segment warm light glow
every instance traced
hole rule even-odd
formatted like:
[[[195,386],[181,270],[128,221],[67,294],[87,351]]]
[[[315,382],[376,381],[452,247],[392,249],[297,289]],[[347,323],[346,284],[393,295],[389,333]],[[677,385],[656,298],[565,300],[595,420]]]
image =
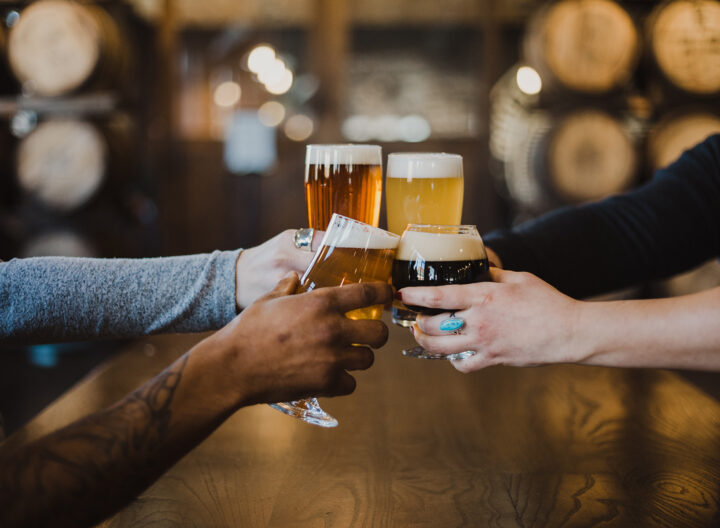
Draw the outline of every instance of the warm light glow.
[[[285,133],[289,139],[300,142],[309,138],[313,132],[314,126],[312,119],[304,114],[298,114],[289,118],[286,122],[284,128]]]
[[[526,66],[523,66],[518,69],[516,76],[516,81],[519,89],[524,93],[530,95],[535,95],[541,92],[542,86],[542,81],[540,76],[537,71],[530,67]]]
[[[421,116],[417,115],[409,115],[402,118],[399,123],[399,129],[402,140],[406,142],[421,142],[429,138],[431,133],[431,127],[427,120]]]
[[[234,106],[239,102],[241,95],[241,89],[238,83],[231,81],[226,81],[217,86],[214,92],[214,100],[215,104],[221,107],[228,108]]]
[[[288,70],[285,65],[284,60],[277,58],[257,72],[258,80],[265,85],[278,83],[286,74]]]
[[[275,95],[280,95],[284,94],[289,91],[292,86],[293,82],[293,74],[290,70],[286,69],[283,75],[277,82],[269,82],[265,84],[265,87],[268,92]]]
[[[275,60],[276,56],[274,49],[267,45],[258,45],[248,54],[248,67],[252,72],[257,73],[264,69]]]
[[[370,140],[372,137],[372,123],[370,118],[365,115],[354,115],[346,118],[342,125],[342,130],[343,134],[348,140],[356,142],[362,142]]]
[[[284,107],[281,103],[274,101],[269,101],[261,105],[258,111],[258,118],[263,125],[270,127],[276,127],[283,121],[286,112]]]

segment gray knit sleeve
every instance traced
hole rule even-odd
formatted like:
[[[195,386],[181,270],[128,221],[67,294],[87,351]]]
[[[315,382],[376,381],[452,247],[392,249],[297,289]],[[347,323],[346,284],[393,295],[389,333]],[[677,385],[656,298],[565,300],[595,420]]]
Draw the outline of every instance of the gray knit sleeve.
[[[0,264],[0,341],[5,342],[29,343],[80,340],[94,338],[126,338],[158,333],[197,332],[220,328],[236,315],[235,286],[235,265],[240,250],[187,256],[146,259],[95,259],[56,257],[16,259]]]

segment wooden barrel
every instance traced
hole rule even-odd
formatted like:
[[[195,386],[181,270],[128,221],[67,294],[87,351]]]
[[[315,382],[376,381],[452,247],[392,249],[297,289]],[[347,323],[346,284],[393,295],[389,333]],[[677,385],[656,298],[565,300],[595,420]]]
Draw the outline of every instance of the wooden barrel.
[[[33,3],[23,10],[18,20],[11,29],[8,39],[8,58],[11,69],[22,85],[25,93],[46,96],[56,96],[69,93],[93,82],[100,87],[109,87],[127,71],[129,55],[123,43],[118,27],[107,13],[100,7],[63,0],[41,0]]]
[[[22,140],[18,148],[17,157],[17,178],[21,189],[49,208],[61,211],[70,211],[79,207],[87,202],[101,186],[106,172],[107,144],[104,137],[95,126],[87,122],[67,119],[58,119],[43,122],[29,135]]]
[[[581,110],[566,116],[551,131],[545,158],[546,162],[548,182],[555,193],[564,200],[570,202],[584,202],[600,199],[628,189],[636,176],[637,156],[634,144],[622,122],[609,114],[598,110]]]
[[[552,88],[555,84],[574,91],[591,94],[603,94],[623,86],[630,79],[639,58],[639,36],[632,19],[624,9],[611,0],[561,0],[542,9],[531,19],[524,43],[524,54],[526,61],[540,73],[544,86]]]
[[[706,95],[720,92],[720,3],[716,0],[673,0],[657,7],[649,18],[647,32],[650,50],[658,67],[665,77],[675,86],[687,92]]]
[[[665,167],[678,159],[683,152],[699,143],[711,135],[720,133],[720,115],[708,112],[695,111],[686,113],[676,113],[663,119],[650,131],[647,144],[649,165],[654,170]]]

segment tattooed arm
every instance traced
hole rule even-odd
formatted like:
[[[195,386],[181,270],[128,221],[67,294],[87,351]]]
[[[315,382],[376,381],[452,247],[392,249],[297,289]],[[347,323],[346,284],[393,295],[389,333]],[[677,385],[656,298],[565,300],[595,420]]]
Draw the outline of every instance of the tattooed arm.
[[[146,488],[167,469],[207,436],[238,408],[255,403],[285,401],[311,395],[339,395],[353,392],[356,383],[347,371],[368,368],[374,359],[370,348],[351,345],[362,342],[377,347],[387,340],[387,328],[379,321],[352,321],[344,316],[347,311],[363,306],[390,302],[391,294],[388,284],[359,284],[289,296],[297,288],[297,278],[294,274],[279,283],[275,290],[251,306],[220,331],[201,342],[156,377],[113,406],[9,453],[0,453],[0,524],[4,527],[37,526],[92,526],[121,508]]]

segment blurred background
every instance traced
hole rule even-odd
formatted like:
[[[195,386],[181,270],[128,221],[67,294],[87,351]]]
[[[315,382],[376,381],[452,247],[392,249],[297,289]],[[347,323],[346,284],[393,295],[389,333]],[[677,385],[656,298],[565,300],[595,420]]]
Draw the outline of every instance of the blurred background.
[[[303,181],[305,144],[333,142],[378,143],[384,151],[442,151],[463,154],[465,167],[464,223],[476,224],[481,233],[519,222],[560,206],[599,199],[640,185],[684,150],[720,129],[720,3],[715,0],[628,1],[592,0],[238,0],[142,0],[85,2],[38,0],[34,2],[0,2],[0,258],[54,255],[137,257],[191,253],[256,245],[284,229],[306,225]],[[80,376],[114,351],[115,343],[4,349],[0,355],[0,408],[11,432]],[[718,264],[713,262],[688,275],[619,294],[623,296],[676,295],[720,284]]]

